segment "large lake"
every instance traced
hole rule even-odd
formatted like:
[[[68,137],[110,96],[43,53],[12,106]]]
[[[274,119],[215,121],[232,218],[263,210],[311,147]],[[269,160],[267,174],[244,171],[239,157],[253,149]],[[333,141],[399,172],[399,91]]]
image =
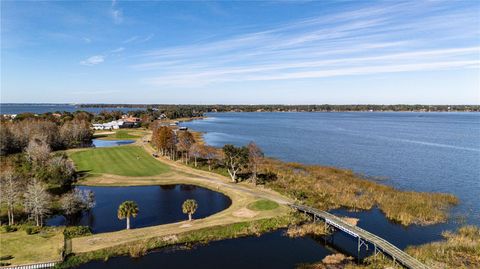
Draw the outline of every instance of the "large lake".
[[[349,169],[387,184],[403,189],[420,191],[452,193],[460,198],[462,204],[453,210],[453,214],[461,214],[467,217],[467,222],[480,224],[480,113],[412,113],[408,112],[382,113],[378,112],[326,113],[260,113],[209,113],[205,119],[182,124],[197,131],[206,132],[204,136],[207,143],[216,146],[221,146],[228,143],[239,145],[244,145],[250,141],[254,141],[263,149],[266,154],[287,161],[334,166]]]

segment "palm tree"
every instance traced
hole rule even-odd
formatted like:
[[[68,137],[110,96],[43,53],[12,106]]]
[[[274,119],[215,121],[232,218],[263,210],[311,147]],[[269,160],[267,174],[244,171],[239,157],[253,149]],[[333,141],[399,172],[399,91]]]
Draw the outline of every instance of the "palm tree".
[[[130,229],[130,217],[135,217],[138,215],[139,211],[138,205],[133,201],[125,201],[119,206],[117,215],[120,220],[126,218],[126,222],[127,224],[126,229]]]
[[[183,213],[188,214],[189,220],[190,221],[192,220],[192,216],[195,212],[198,207],[198,205],[196,201],[192,199],[188,199],[183,203],[182,208]]]

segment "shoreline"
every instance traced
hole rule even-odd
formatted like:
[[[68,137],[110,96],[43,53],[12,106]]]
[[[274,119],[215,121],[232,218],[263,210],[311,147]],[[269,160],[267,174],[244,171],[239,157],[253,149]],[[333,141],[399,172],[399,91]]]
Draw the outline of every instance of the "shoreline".
[[[389,185],[373,180],[367,175],[357,173],[350,169],[332,166],[326,166],[319,164],[308,164],[284,161],[276,158],[265,156],[265,158],[272,161],[279,166],[286,166],[293,165],[294,169],[317,169],[315,168],[324,169],[330,169],[336,173],[340,172],[347,173],[351,173],[348,176],[354,180],[358,179],[362,181],[368,181],[373,186],[377,186],[381,188],[388,188],[397,193],[406,193],[422,195],[432,195],[431,199],[439,199],[439,203],[444,203],[436,214],[442,215],[438,219],[418,222],[412,222],[401,218],[397,220],[394,216],[398,213],[386,211],[378,204],[369,204],[363,207],[357,208],[344,205],[342,206],[336,206],[329,208],[321,208],[327,210],[344,209],[358,211],[367,211],[375,207],[379,208],[382,212],[383,216],[388,220],[397,223],[402,226],[406,227],[412,224],[416,224],[422,226],[426,226],[443,223],[447,222],[451,217],[452,208],[460,203],[460,199],[452,194],[435,192],[423,192],[407,189],[398,189],[394,186]],[[204,137],[208,132],[199,132],[192,129],[189,131],[196,134],[196,135],[201,137],[201,144],[207,144]],[[266,185],[267,187],[276,191],[288,197],[287,193],[281,191],[281,189]],[[435,197],[435,195],[442,196],[440,195],[445,195],[445,197]]]

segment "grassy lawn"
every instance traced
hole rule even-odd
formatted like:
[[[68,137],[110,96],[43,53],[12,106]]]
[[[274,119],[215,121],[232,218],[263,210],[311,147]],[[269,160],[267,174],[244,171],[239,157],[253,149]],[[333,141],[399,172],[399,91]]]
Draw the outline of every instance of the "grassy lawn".
[[[248,205],[248,208],[252,210],[259,211],[271,210],[275,209],[279,206],[278,203],[274,202],[274,201],[262,199],[263,200],[258,200]]]
[[[124,140],[137,139],[144,135],[146,133],[145,132],[141,130],[136,130],[130,129],[128,130],[119,130],[115,131],[112,133],[103,133],[101,132],[94,135],[95,137],[96,138],[104,140]]]
[[[69,155],[79,171],[87,171],[92,174],[110,174],[124,176],[151,176],[160,174],[169,171],[169,167],[166,165],[156,160],[145,152],[143,148],[136,146],[119,146],[121,147],[98,148],[75,152]]]
[[[64,243],[62,228],[50,228],[46,231],[38,234],[27,235],[25,231],[21,230],[14,232],[0,234],[0,256],[13,256],[12,259],[1,261],[15,265],[41,262],[56,261],[61,259],[60,253]]]

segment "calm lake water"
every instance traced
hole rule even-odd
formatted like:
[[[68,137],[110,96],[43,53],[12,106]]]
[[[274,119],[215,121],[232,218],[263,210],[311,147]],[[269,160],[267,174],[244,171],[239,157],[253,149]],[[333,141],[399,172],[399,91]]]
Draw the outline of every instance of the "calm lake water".
[[[138,204],[140,212],[137,217],[131,219],[132,228],[137,228],[163,224],[181,221],[187,219],[187,215],[182,213],[182,204],[187,199],[195,199],[198,204],[198,208],[193,218],[203,218],[228,208],[231,204],[231,200],[223,194],[200,187],[192,185],[163,185],[161,186],[110,187],[79,186],[78,188],[82,190],[92,190],[95,194],[96,206],[92,209],[90,213],[84,213],[80,219],[75,221],[74,224],[81,225],[90,226],[94,233],[109,232],[125,229],[126,224],[125,220],[118,220],[117,215],[118,206],[123,202],[127,200],[133,200]],[[66,224],[66,219],[62,216],[56,216],[47,220],[47,225],[58,226]]]
[[[454,213],[460,213],[467,216],[469,222],[480,224],[480,113],[363,113],[210,113],[206,119],[181,124],[197,131],[206,132],[204,136],[207,143],[216,146],[227,144],[244,145],[250,141],[255,141],[267,155],[287,161],[334,166],[349,169],[395,187],[408,190],[451,193],[459,197],[462,204],[454,209]]]
[[[294,239],[283,236],[283,230],[265,234],[259,237],[251,237],[213,242],[207,245],[195,247],[191,250],[165,249],[151,253],[139,259],[134,259],[127,257],[118,257],[110,258],[107,262],[97,261],[82,265],[77,268],[86,269],[109,268],[140,268],[145,269],[164,268],[187,269],[196,268],[200,269],[205,268],[227,268],[231,269],[258,268],[264,268],[289,269],[293,268],[300,263],[309,263],[318,261],[333,252],[331,249],[325,247],[319,242],[307,237]]]
[[[134,140],[106,140],[96,139],[92,139],[92,145],[95,147],[111,147],[123,145],[131,144],[135,142]]]
[[[142,110],[145,108],[128,108],[120,107],[116,108],[108,107],[101,108],[97,107],[81,107],[76,105],[66,104],[0,104],[0,114],[10,114],[31,113],[40,114],[50,112],[74,112],[79,110],[86,111],[92,113],[98,113],[102,111],[119,111],[126,112],[134,110]]]

